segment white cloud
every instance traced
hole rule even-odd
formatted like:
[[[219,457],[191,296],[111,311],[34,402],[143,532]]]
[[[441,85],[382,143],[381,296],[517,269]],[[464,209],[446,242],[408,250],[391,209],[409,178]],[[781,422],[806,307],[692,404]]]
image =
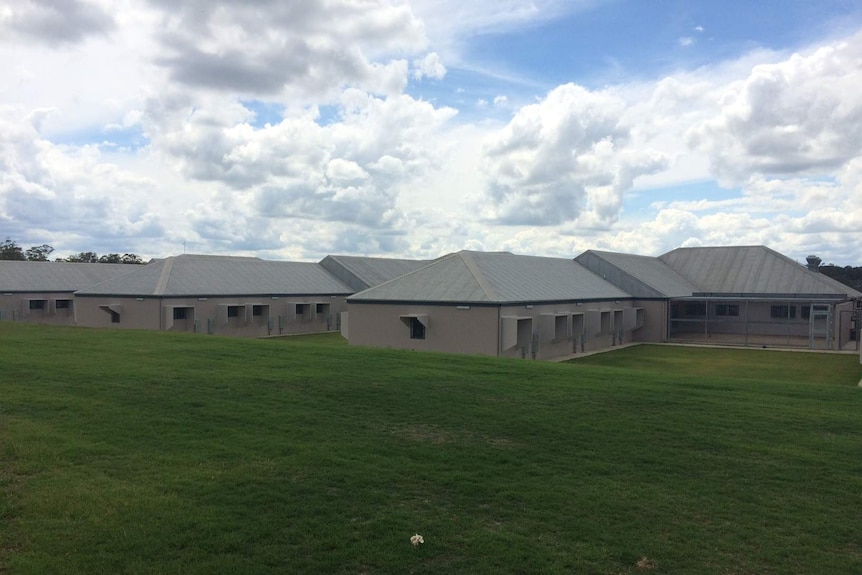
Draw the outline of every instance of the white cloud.
[[[445,67],[442,63],[437,53],[432,52],[426,55],[424,59],[414,60],[413,65],[414,69],[413,74],[414,78],[421,79],[425,77],[439,80],[444,78],[447,71]]]
[[[621,122],[626,105],[620,97],[610,92],[592,92],[568,83],[551,91],[543,101],[521,108],[508,125],[488,139],[484,148],[485,166],[488,177],[484,215],[495,222],[513,224],[552,225],[574,220],[584,213],[591,226],[609,225],[617,219],[624,192],[629,189],[637,176],[661,169],[665,163],[663,156],[650,150],[638,151],[628,148],[631,140],[630,127]]]
[[[773,176],[815,174],[836,170],[859,154],[862,144],[862,101],[857,96],[862,80],[862,34],[846,41],[822,47],[808,54],[795,54],[783,62],[755,66],[747,77],[726,87],[721,99],[721,108],[716,116],[695,126],[688,135],[691,146],[709,153],[713,173],[728,185],[739,184],[755,173]]]
[[[692,46],[695,42],[694,38],[690,37],[680,37],[678,40],[678,44],[682,47],[687,47]]]
[[[164,11],[160,36],[161,53],[156,62],[167,69],[173,81],[190,87],[246,94],[283,94],[307,98],[327,98],[343,86],[354,86],[377,93],[398,93],[406,84],[407,62],[390,55],[417,52],[426,45],[423,26],[406,4],[377,1],[358,3],[346,0],[329,0],[325,2],[283,2],[278,0],[250,3],[214,3],[207,0],[195,0],[178,4],[166,0],[153,0]]]
[[[0,38],[7,36],[13,36],[26,41],[32,41],[55,47],[79,43],[91,36],[107,35],[115,29],[115,22],[107,7],[97,2],[82,0],[67,0],[63,2],[48,2],[36,0],[17,0],[0,4],[0,31],[5,30],[9,34],[1,34]]]
[[[597,5],[591,1],[540,0],[533,2],[394,0],[247,3],[155,0],[149,3],[76,0],[66,3],[0,1],[0,67],[7,72],[0,91],[0,226],[24,243],[52,242],[63,250],[133,251],[154,256],[176,253],[187,240],[190,251],[311,259],[332,252],[433,257],[465,247],[568,256],[592,247],[654,254],[682,245],[765,242],[783,251],[814,252],[839,262],[862,261],[859,224],[862,219],[862,106],[858,97],[862,49],[859,35],[798,50],[797,56],[763,50],[667,76],[591,90],[572,84],[521,92],[502,82],[475,91],[463,43],[476,36],[520,31]],[[720,198],[684,186],[717,180],[725,187]],[[454,101],[466,106],[461,116],[440,101]],[[703,28],[683,34],[699,45]],[[68,19],[69,29],[51,33],[61,19]]]
[[[155,181],[120,168],[104,159],[96,146],[87,146],[72,148],[55,145],[41,138],[29,119],[13,109],[0,110],[0,219],[7,235],[20,239],[22,243],[54,242],[54,238],[65,238],[66,247],[75,246],[89,251],[95,249],[117,251],[126,248],[129,252],[142,239],[162,236],[167,232],[163,218],[148,209],[147,201],[159,188]],[[90,238],[96,230],[99,238],[94,242]]]

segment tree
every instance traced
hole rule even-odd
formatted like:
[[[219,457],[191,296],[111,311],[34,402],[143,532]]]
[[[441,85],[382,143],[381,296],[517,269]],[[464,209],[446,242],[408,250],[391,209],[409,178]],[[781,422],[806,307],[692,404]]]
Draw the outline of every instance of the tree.
[[[17,245],[17,243],[8,238],[0,245],[0,260],[17,260],[22,261],[27,259],[21,247]]]
[[[121,263],[126,264],[143,264],[141,257],[132,253],[128,253],[123,255],[121,259]]]
[[[34,246],[28,249],[25,254],[28,261],[48,261],[48,257],[54,250],[54,248],[47,244],[43,244],[39,246]]]
[[[115,253],[104,255],[98,258],[98,263],[122,263],[120,255]]]
[[[862,289],[862,267],[845,266],[843,268],[830,263],[830,264],[820,266],[817,270],[821,273],[838,281],[856,289]]]
[[[80,263],[99,263],[99,256],[94,252],[82,252],[68,257],[65,261],[69,262]]]

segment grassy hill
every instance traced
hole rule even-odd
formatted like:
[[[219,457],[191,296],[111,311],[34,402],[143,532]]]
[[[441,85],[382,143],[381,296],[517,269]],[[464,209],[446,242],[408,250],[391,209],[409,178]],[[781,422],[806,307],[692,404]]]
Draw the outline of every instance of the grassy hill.
[[[855,356],[641,346],[561,364],[350,348],[329,337],[252,340],[160,333],[51,328],[1,322],[0,341],[0,573],[614,573],[862,573],[862,417],[862,367]],[[408,539],[418,532],[426,542],[414,548]]]

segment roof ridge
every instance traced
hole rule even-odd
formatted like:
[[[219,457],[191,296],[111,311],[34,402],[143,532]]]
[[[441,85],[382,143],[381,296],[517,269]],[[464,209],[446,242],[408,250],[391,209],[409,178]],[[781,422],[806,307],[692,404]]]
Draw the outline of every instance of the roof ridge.
[[[163,295],[166,290],[168,281],[169,281],[174,261],[174,257],[171,257],[166,259],[154,291],[154,295]]]
[[[474,260],[473,261],[472,253],[465,250],[459,253],[462,260],[469,271],[489,300],[494,301],[499,299],[499,295],[496,291],[490,284],[484,276]]]

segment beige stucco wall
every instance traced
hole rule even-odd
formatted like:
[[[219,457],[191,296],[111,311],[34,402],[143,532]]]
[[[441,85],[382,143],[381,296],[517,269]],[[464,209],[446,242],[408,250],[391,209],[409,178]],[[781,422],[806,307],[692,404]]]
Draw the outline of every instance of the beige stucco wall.
[[[553,359],[574,354],[611,348],[618,345],[634,341],[638,331],[643,329],[644,308],[639,309],[630,300],[598,302],[514,305],[501,308],[501,324],[499,328],[501,335],[500,356],[542,359]],[[511,338],[505,334],[511,330],[511,318],[518,318],[519,332],[513,347]],[[526,340],[528,323],[530,327],[530,341]]]
[[[263,336],[336,331],[339,326],[339,314],[345,307],[344,297],[316,296],[304,296],[205,298],[156,298],[84,297],[78,296],[75,302],[77,325],[92,327],[180,331],[206,334],[259,337]],[[120,323],[112,323],[108,309],[120,310]],[[186,319],[175,319],[174,308],[185,308]],[[298,313],[297,305],[301,305],[302,313]],[[235,308],[235,314],[228,311],[230,307]]]
[[[636,307],[641,307],[644,311],[644,325],[639,329],[634,331],[632,335],[632,341],[648,343],[659,343],[667,341],[668,300],[639,300],[632,303]]]
[[[469,309],[460,309],[454,305],[367,304],[349,303],[348,307],[349,327],[347,335],[350,345],[482,355],[497,355],[497,330],[499,307],[462,306]],[[401,318],[408,315],[427,316],[425,339],[410,339],[410,327]]]
[[[445,305],[349,303],[349,326],[347,336],[351,345],[457,353],[489,355],[518,358],[552,359],[583,352],[609,348],[619,344],[634,341],[635,334],[640,328],[636,322],[643,321],[644,308],[639,313],[630,301],[605,302],[522,305],[497,307]],[[427,323],[425,339],[411,339],[407,318],[411,316],[422,317]]]
[[[19,292],[11,293],[0,293],[0,319],[57,325],[71,325],[75,324],[73,295],[67,292],[41,293],[36,292],[24,293]],[[43,309],[31,309],[30,301],[41,302]],[[63,308],[64,302],[67,307]]]

